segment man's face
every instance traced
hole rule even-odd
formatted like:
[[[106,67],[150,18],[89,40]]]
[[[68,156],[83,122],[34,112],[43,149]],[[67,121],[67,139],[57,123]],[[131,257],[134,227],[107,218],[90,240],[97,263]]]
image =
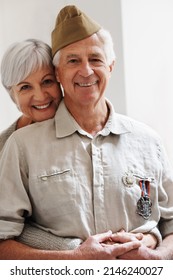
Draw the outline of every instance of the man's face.
[[[60,58],[56,73],[58,81],[61,83],[64,89],[64,97],[65,103],[67,107],[74,105],[79,106],[87,106],[96,102],[103,97],[105,89],[108,83],[110,77],[110,73],[112,70],[112,66],[108,66],[106,58],[103,48],[103,44],[99,40],[96,34],[95,34],[85,39],[69,45],[63,48],[60,52]]]

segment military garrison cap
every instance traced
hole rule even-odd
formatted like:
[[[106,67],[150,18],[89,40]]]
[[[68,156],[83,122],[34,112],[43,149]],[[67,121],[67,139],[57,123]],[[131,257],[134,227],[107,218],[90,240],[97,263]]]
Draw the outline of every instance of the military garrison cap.
[[[73,5],[69,5],[62,8],[57,16],[55,27],[55,28],[52,33],[52,55],[54,56],[57,51],[68,45],[78,41],[86,38],[97,32],[102,27],[92,19],[89,17],[75,6]]]

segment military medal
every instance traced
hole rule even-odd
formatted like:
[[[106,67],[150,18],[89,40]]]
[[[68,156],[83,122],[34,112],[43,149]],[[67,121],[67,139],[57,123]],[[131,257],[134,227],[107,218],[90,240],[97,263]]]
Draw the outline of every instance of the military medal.
[[[132,171],[128,171],[130,172],[126,172],[124,176],[123,175],[122,180],[125,186],[128,187],[133,187],[135,184],[136,180],[134,176]]]
[[[151,206],[152,208],[152,203],[150,199],[150,182],[148,181],[142,180],[138,183],[140,184],[141,192],[141,196],[137,203],[137,209],[136,213],[143,217],[145,219],[149,219],[149,218],[151,215],[152,211]]]

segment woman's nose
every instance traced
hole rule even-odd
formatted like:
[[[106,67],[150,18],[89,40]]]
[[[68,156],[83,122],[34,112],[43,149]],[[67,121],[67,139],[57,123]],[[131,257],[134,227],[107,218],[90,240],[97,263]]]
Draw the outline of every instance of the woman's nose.
[[[44,101],[45,99],[46,92],[45,89],[44,89],[40,86],[35,88],[34,96],[35,100],[40,101]]]

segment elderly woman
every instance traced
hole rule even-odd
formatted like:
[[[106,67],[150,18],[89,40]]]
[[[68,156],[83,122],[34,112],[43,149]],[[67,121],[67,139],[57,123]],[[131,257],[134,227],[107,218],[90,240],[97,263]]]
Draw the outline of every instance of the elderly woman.
[[[1,80],[3,85],[22,114],[12,125],[0,134],[0,151],[1,151],[10,135],[16,130],[36,122],[40,122],[54,117],[56,111],[62,97],[62,94],[60,86],[56,79],[52,62],[51,48],[43,42],[35,39],[31,39],[20,42],[11,45],[5,53],[1,63]],[[25,225],[24,230],[21,236],[17,237],[17,240],[36,248],[49,249],[69,249],[80,244],[80,240],[72,239],[67,239],[55,236],[31,225],[31,221]]]
[[[6,130],[0,135],[0,151],[10,135],[15,130],[35,122],[39,122],[54,117],[56,111],[59,103],[62,97],[62,95],[60,87],[56,80],[54,72],[54,68],[52,64],[51,49],[48,45],[40,41],[32,39],[33,40],[28,40],[11,45],[6,52],[3,57],[1,65],[1,80],[3,85],[23,115]]]

